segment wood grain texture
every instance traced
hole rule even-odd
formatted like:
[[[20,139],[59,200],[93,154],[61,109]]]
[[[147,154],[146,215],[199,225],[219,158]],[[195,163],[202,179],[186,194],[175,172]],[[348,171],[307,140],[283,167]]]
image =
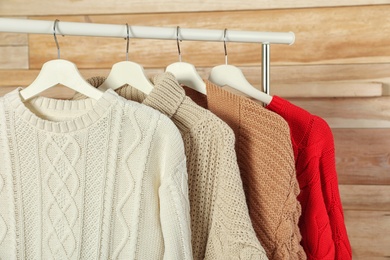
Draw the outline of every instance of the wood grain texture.
[[[349,238],[352,248],[354,260],[382,260],[389,259],[390,255],[390,246],[389,248],[390,240],[390,211],[356,211],[348,210],[344,212],[345,214],[345,221],[347,228]]]
[[[338,174],[338,180],[340,184],[363,185],[390,185],[390,133],[389,129],[333,129],[332,131],[335,139],[336,161],[336,167]]]
[[[280,84],[273,86],[270,95],[276,95],[281,96],[287,98],[301,97],[302,98],[313,98],[320,97],[324,98],[329,97],[378,97],[382,96],[382,83],[374,82],[312,82],[308,83],[294,83]]]
[[[377,6],[328,8],[272,10],[256,11],[185,13],[121,15],[47,17],[36,17],[40,19],[72,21],[121,24],[161,26],[199,28],[229,29],[267,31],[293,31],[296,35],[296,42],[292,46],[282,45],[271,45],[271,64],[276,65],[322,64],[371,63],[387,63],[390,59],[390,38],[382,32],[390,30],[390,5]],[[80,61],[80,68],[109,68],[113,63],[124,59],[125,41],[118,39],[111,39],[84,37],[69,37],[59,39],[63,55],[67,59]],[[173,62],[177,62],[177,50],[175,41],[168,41],[133,39],[130,42],[130,59],[141,64],[145,67],[164,67]],[[223,43],[199,42],[186,42],[181,43],[183,61],[191,62],[196,66],[215,66],[224,62],[223,49]],[[251,66],[261,64],[261,46],[257,44],[228,43],[229,64]],[[30,35],[29,39],[30,49],[30,62],[31,68],[39,68],[46,59],[55,57],[56,53],[52,36]]]
[[[390,211],[390,186],[386,185],[340,185],[339,188],[340,192],[340,196],[342,200],[343,208],[345,210],[354,210],[377,211]]]
[[[0,33],[0,46],[26,46],[28,43],[28,39],[26,34],[8,33]]]
[[[129,1],[121,0],[96,2],[92,0],[76,1],[69,0],[59,1],[54,1],[45,0],[32,3],[25,0],[14,0],[10,1],[0,1],[0,16],[43,15],[50,14],[55,15],[78,14],[120,14],[124,12],[129,13],[142,13],[187,12],[212,11],[244,10],[261,9],[274,9],[297,8],[318,7],[341,6],[375,5],[384,4],[389,4],[389,0],[357,0],[353,1],[343,0],[335,1],[337,0],[323,1],[317,0],[311,1],[307,0],[291,1],[286,0],[276,1],[256,0],[258,1],[243,0],[239,1],[233,0],[223,1],[203,1],[199,0],[189,1],[182,0],[170,1],[157,0],[151,1]]]
[[[378,83],[382,84],[382,95],[389,95],[390,91],[390,63],[374,63],[372,64],[343,64],[321,65],[305,65],[283,66],[276,66],[271,64],[270,75],[270,88],[271,92],[275,89],[282,85],[298,87],[302,85],[309,86],[312,84],[320,84],[326,88],[326,83],[354,83]],[[255,86],[261,86],[261,66],[238,66],[243,72],[248,81]],[[207,78],[210,72],[211,68],[206,68],[196,67],[201,75]]]
[[[0,69],[24,69],[28,68],[28,47],[26,46],[11,46],[1,47],[0,45]]]
[[[305,109],[311,113],[319,116],[325,119],[332,128],[342,128],[347,129],[360,128],[378,128],[376,129],[385,128],[390,128],[390,97],[386,96],[387,97],[373,98],[319,98],[309,99],[311,98],[301,99],[293,98],[288,100],[294,104]]]
[[[380,82],[390,86],[390,63],[371,63],[367,64],[343,64],[321,65],[291,66],[271,66],[271,80],[274,84],[285,83],[317,82],[330,81],[357,81]],[[260,72],[260,67],[248,67],[244,72],[248,76],[255,75]],[[256,77],[250,80],[257,80],[260,84],[260,79]]]

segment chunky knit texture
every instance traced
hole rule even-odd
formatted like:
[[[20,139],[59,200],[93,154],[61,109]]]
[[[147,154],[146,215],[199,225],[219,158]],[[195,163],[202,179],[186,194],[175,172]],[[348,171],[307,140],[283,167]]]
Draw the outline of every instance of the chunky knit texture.
[[[301,193],[299,197],[302,207],[303,214],[300,223],[303,238],[302,243],[308,255],[309,259],[328,259],[347,260],[352,258],[352,253],[344,221],[344,215],[339,192],[337,174],[335,166],[335,155],[333,135],[328,125],[323,119],[304,110],[279,97],[274,96],[272,101],[267,108],[278,113],[287,121],[290,126],[299,184],[301,188]]]
[[[253,229],[249,216],[234,149],[234,135],[231,129],[221,120],[209,111],[198,106],[189,98],[185,96],[184,90],[179,85],[173,75],[169,73],[164,73],[154,78],[155,87],[147,97],[135,88],[125,86],[117,90],[119,94],[128,99],[135,100],[152,107],[170,117],[179,129],[183,137],[187,159],[187,165],[189,181],[189,192],[191,215],[192,244],[194,259],[267,259],[266,254],[259,242]],[[103,82],[105,78],[93,78],[88,81],[97,87]],[[76,98],[80,98],[79,93]]]
[[[19,88],[0,98],[0,259],[192,259],[187,176],[184,147],[179,131],[167,117],[147,106],[125,100],[110,89],[97,101],[89,99],[77,101],[60,100],[38,97],[24,103],[20,99]]]
[[[232,93],[207,81],[207,108],[226,122],[233,129],[236,136],[236,148],[239,166],[244,186],[251,219],[257,235],[266,250],[269,259],[307,259],[300,243],[301,237],[298,226],[298,222],[301,212],[297,197],[299,193],[299,188],[296,178],[295,166],[288,125],[282,117],[265,109],[259,104],[247,98]],[[201,94],[190,90],[186,93],[202,102]]]

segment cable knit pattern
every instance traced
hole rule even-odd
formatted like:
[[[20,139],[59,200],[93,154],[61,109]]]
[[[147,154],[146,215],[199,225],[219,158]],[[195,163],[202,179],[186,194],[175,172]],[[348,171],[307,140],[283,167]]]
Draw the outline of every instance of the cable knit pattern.
[[[301,211],[297,198],[299,191],[295,170],[293,152],[291,144],[288,125],[280,116],[265,109],[259,104],[247,98],[232,93],[207,81],[207,108],[226,122],[233,130],[236,136],[236,151],[250,216],[257,236],[266,250],[269,259],[306,259],[305,253],[300,245],[301,236],[299,231],[298,224]],[[186,92],[198,100],[202,101],[202,94],[191,91]]]
[[[2,215],[0,215],[0,244],[2,243],[4,239],[7,232],[7,225]],[[0,176],[0,196],[3,197],[4,197],[3,193],[4,187],[4,180],[3,176]]]
[[[195,104],[190,98],[186,97],[184,91],[171,73],[162,73],[153,79],[155,86],[151,93],[147,96],[135,88],[127,85],[116,90],[118,94],[126,98],[143,103],[161,112],[171,118],[180,131],[184,142],[187,161],[188,179],[192,241],[192,248],[195,259],[267,259],[266,253],[257,239],[250,219],[237,163],[234,147],[234,134],[227,124],[208,111]],[[88,80],[93,86],[97,87],[103,83],[104,78],[96,77]],[[175,181],[176,185],[181,182],[183,186],[187,187],[187,183],[184,178]],[[74,99],[86,98],[80,94],[76,94]]]
[[[42,245],[49,248],[53,258],[61,258],[61,256],[72,257],[77,247],[76,242],[76,232],[75,228],[76,222],[79,218],[79,209],[75,199],[79,186],[79,180],[76,171],[75,166],[80,157],[80,152],[81,148],[74,138],[68,136],[64,137],[54,136],[48,136],[43,145],[43,151],[44,159],[49,167],[47,174],[44,178],[43,185],[46,185],[43,189],[49,191],[48,194],[50,198],[44,210],[46,216],[50,223],[49,232],[46,239],[47,244]],[[28,226],[39,226],[37,225],[26,225],[26,231]],[[33,191],[32,194],[40,194],[36,191]],[[23,187],[23,192],[27,187]],[[36,235],[36,231],[31,233]],[[27,215],[31,217],[31,214]]]
[[[5,166],[6,162],[4,160],[5,155],[0,158],[0,202],[2,202],[2,205],[5,205],[6,201],[4,201],[6,197],[5,185],[5,181],[7,176],[5,176]],[[6,216],[6,213],[4,213],[0,212],[0,245],[2,244],[4,240],[8,230],[8,226],[5,220]],[[4,142],[3,137],[2,139],[0,134],[0,151],[4,149]],[[0,133],[4,125],[4,124],[5,123],[0,120]]]
[[[16,215],[17,213],[15,209],[13,193],[13,178],[11,168],[12,168],[10,155],[11,151],[6,149],[9,147],[8,142],[7,128],[9,127],[9,121],[5,118],[8,118],[8,112],[5,111],[3,99],[4,98],[0,97],[0,115],[7,115],[5,116],[0,116],[0,149],[3,153],[0,152],[0,176],[2,180],[2,187],[0,195],[0,204],[1,206],[0,215],[3,220],[1,230],[2,238],[0,241],[0,256],[5,259],[16,259],[17,252],[16,239]]]
[[[128,101],[108,89],[98,101],[88,99],[73,101],[37,97],[24,103],[20,100],[19,88],[0,98],[0,259],[192,259],[190,226],[188,221],[189,211],[186,164],[184,146],[178,129],[166,116],[144,105]]]

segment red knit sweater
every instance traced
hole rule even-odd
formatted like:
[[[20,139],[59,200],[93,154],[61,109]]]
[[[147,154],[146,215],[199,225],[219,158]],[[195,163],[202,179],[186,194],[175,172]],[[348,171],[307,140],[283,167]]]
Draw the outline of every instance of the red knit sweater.
[[[328,125],[323,119],[304,110],[279,97],[274,96],[267,108],[279,114],[286,120],[290,127],[292,143],[293,147],[298,181],[300,186],[301,192],[298,198],[302,207],[302,213],[299,224],[302,237],[301,243],[307,255],[308,259],[327,259],[348,260],[352,258],[351,249],[344,221],[343,211],[339,193],[337,175],[335,167],[335,159],[333,135]]]

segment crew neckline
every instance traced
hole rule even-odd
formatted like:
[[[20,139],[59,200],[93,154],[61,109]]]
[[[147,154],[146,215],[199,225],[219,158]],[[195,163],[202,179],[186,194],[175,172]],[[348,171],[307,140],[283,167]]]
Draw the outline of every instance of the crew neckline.
[[[116,92],[110,89],[104,92],[101,98],[95,100],[91,98],[87,98],[82,100],[63,100],[39,96],[35,97],[28,101],[35,106],[44,109],[69,111],[82,109],[87,110],[85,113],[74,117],[74,118],[62,121],[55,121],[47,119],[43,119],[28,108],[21,98],[20,92],[23,88],[19,87],[5,95],[5,98],[8,99],[12,108],[16,114],[30,125],[40,130],[56,133],[65,133],[80,130],[88,127],[100,119],[116,101],[119,96]]]

